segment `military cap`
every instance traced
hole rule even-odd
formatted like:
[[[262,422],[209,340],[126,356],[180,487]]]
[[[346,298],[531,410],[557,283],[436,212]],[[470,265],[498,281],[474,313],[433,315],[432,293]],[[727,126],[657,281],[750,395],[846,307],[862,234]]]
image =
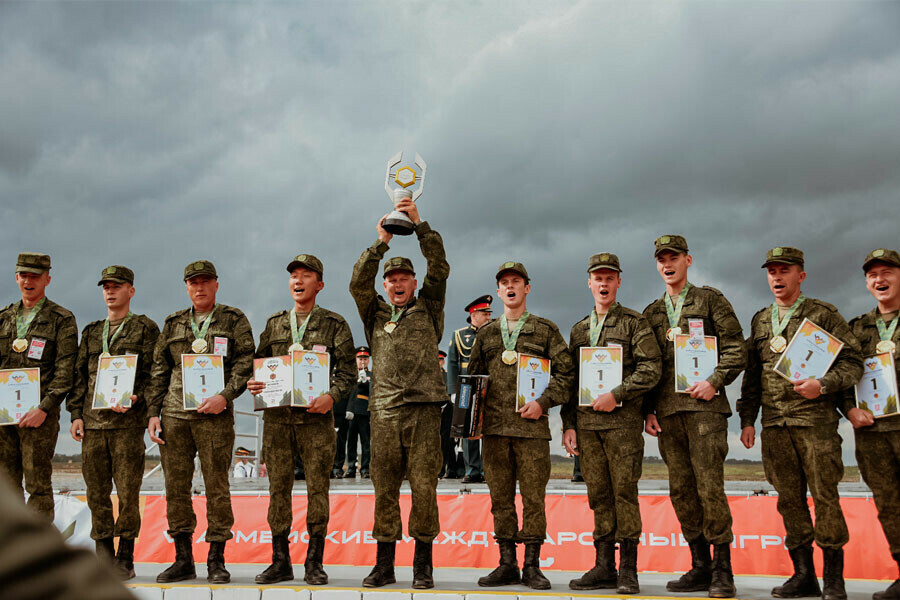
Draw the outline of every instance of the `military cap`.
[[[509,261],[500,265],[496,274],[496,280],[499,281],[502,274],[508,271],[514,272],[522,276],[526,282],[530,281],[527,271],[522,263],[518,262]]]
[[[370,351],[368,347],[366,346],[361,346],[356,348],[356,356],[359,357],[361,356],[368,357],[370,356]]]
[[[447,353],[445,351],[441,350],[439,350],[438,354],[438,358],[440,359],[444,359],[447,357]]]
[[[468,314],[476,311],[490,311],[493,298],[491,295],[487,294],[479,297],[469,303],[464,309]]]
[[[237,448],[236,447],[235,454],[237,456],[252,456],[252,455],[251,451],[246,448],[242,446],[241,446]]]
[[[186,281],[194,277],[202,275],[206,275],[217,279],[217,272],[212,262],[205,260],[199,260],[189,263],[184,270],[184,280]]]
[[[393,257],[384,262],[383,275],[385,278],[390,272],[398,270],[408,271],[415,276],[415,273],[412,262],[408,258],[402,257]]]
[[[601,269],[609,269],[621,272],[620,264],[617,255],[610,253],[600,253],[592,256],[589,260],[588,273]]]
[[[37,274],[42,274],[50,270],[51,266],[51,260],[49,255],[41,253],[22,252],[18,256],[16,266],[16,273],[25,272]]]
[[[309,254],[299,254],[287,266],[287,270],[289,273],[299,267],[304,267],[317,272],[323,279],[324,273],[323,264],[316,256]]]
[[[655,246],[654,256],[658,256],[662,251],[670,251],[683,254],[687,254],[689,251],[686,240],[683,236],[671,234],[661,236],[655,240],[654,244]]]
[[[775,247],[768,251],[766,255],[766,259],[761,268],[765,268],[772,263],[780,263],[792,265],[798,265],[802,268],[804,265],[804,256],[802,251],[796,248],[790,247]]]
[[[863,266],[863,270],[867,271],[872,264],[876,262],[882,262],[894,266],[900,267],[900,253],[894,250],[881,248],[871,251],[866,257]]]
[[[102,270],[98,286],[102,285],[105,281],[110,281],[118,283],[122,283],[133,284],[134,280],[134,275],[133,271],[126,267],[119,265],[112,265]]]

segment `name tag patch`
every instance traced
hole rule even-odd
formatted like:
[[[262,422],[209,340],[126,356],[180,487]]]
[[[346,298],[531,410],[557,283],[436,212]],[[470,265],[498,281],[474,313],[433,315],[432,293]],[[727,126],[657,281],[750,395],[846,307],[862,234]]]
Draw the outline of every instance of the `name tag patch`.
[[[39,338],[33,338],[31,342],[29,347],[27,356],[32,359],[41,360],[44,349],[46,345],[46,340]]]
[[[214,337],[214,354],[220,356],[227,356],[228,340],[226,337]]]

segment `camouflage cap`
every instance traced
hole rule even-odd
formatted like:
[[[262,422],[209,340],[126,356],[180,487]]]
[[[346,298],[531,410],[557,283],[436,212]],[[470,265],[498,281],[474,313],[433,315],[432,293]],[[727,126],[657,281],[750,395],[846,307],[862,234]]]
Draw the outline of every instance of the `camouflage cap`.
[[[683,236],[671,234],[661,236],[655,240],[654,244],[655,246],[654,256],[658,256],[662,251],[670,251],[683,254],[687,254],[689,251],[686,240]]]
[[[499,281],[503,273],[510,271],[517,273],[523,277],[527,283],[530,281],[527,271],[522,263],[518,262],[509,261],[500,265],[496,274],[496,280]]]
[[[186,281],[196,276],[205,275],[218,279],[216,270],[212,262],[207,260],[199,260],[189,263],[184,270],[184,280]]]
[[[324,273],[323,264],[316,256],[309,254],[299,254],[287,266],[287,270],[289,273],[299,267],[304,267],[317,272],[323,279]]]
[[[408,271],[414,276],[415,276],[413,265],[410,259],[403,257],[393,257],[384,262],[383,275],[385,278],[391,272],[399,270]]]
[[[609,269],[621,272],[620,264],[617,255],[610,253],[602,253],[591,256],[587,272],[589,273],[601,269]]]
[[[766,268],[769,264],[774,263],[794,264],[798,265],[802,268],[804,265],[804,255],[802,251],[796,248],[790,247],[775,247],[768,251],[766,255],[766,259],[761,268]]]
[[[25,272],[37,274],[42,274],[50,270],[51,266],[51,260],[49,255],[40,253],[23,252],[18,255],[16,266],[16,273]]]
[[[867,271],[872,264],[876,262],[882,262],[894,266],[900,267],[900,253],[894,250],[880,248],[872,251],[867,255],[863,264],[863,270]]]
[[[124,283],[133,284],[134,280],[134,275],[133,271],[126,267],[119,265],[113,265],[102,270],[98,286],[103,285],[104,282],[109,281],[119,283]]]

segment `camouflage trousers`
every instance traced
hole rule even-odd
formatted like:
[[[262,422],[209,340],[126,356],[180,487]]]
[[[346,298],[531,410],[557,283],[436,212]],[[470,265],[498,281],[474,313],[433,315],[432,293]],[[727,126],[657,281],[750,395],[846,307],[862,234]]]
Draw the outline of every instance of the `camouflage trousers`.
[[[399,503],[399,493],[404,476],[408,477],[412,498],[408,527],[409,536],[428,544],[441,532],[436,497],[437,481],[442,462],[440,432],[440,404],[423,403],[405,405],[370,412],[371,428],[371,451],[370,474],[376,495],[373,536],[377,541],[388,542],[399,540],[402,536],[402,526]]]
[[[310,536],[326,536],[330,512],[329,494],[331,469],[334,460],[336,435],[331,413],[320,415],[307,414],[304,424],[291,424],[268,422],[264,424],[262,453],[268,472],[270,498],[268,512],[268,522],[273,535],[286,536],[290,534],[293,519],[292,494],[294,479],[294,458],[299,451],[304,466],[307,495],[306,527]]]
[[[849,541],[849,534],[839,501],[838,484],[843,476],[841,449],[841,438],[837,432],[837,423],[810,426],[778,426],[764,427],[761,434],[762,456],[766,477],[778,493],[777,508],[783,519],[787,535],[785,542],[788,550],[811,544],[814,539],[818,547],[840,549]],[[807,500],[807,485],[813,498],[816,518],[813,526]]]
[[[711,544],[728,544],[733,540],[732,527],[732,517],[724,489],[724,462],[728,452],[727,433],[727,418],[725,414],[705,411],[684,411],[660,418],[659,450],[668,470],[669,476],[670,498],[686,540],[693,541],[703,535]]]
[[[166,415],[162,416],[163,435],[166,443],[160,449],[166,488],[167,516],[170,536],[183,533],[193,534],[196,526],[196,516],[193,509],[191,494],[195,455],[199,457],[205,487],[208,526],[205,540],[211,542],[227,541],[233,537],[231,530],[234,520],[231,503],[229,476],[235,437],[233,415],[228,412],[199,419],[181,419]]]
[[[578,429],[577,434],[577,444],[580,451],[581,471],[587,487],[589,504],[594,514],[594,527],[593,536],[595,540],[614,541],[640,538],[642,525],[638,496],[638,482],[641,476],[644,445],[642,428],[622,429],[590,430]]]
[[[86,429],[82,443],[82,471],[87,490],[87,501],[92,517],[91,537],[96,540],[115,537],[132,540],[138,536],[141,522],[139,500],[145,461],[144,428],[128,428],[124,429]],[[113,481],[115,485],[119,506],[118,519],[114,520],[111,497]]]
[[[499,541],[515,541],[523,543],[544,542],[546,534],[545,493],[550,473],[549,440],[543,439],[491,435],[483,437],[483,462],[486,481],[490,492],[495,538]],[[517,479],[522,498],[523,508],[522,529],[519,529],[515,501]]]
[[[900,431],[890,431],[880,432],[855,429],[857,463],[863,478],[872,491],[878,514],[884,533],[888,541],[892,555],[900,554]]]
[[[54,503],[52,485],[52,459],[54,455],[59,431],[59,413],[55,411],[48,414],[43,424],[36,428],[23,428],[13,425],[0,427],[0,466],[15,487],[21,487],[23,479],[25,490],[29,495],[27,504],[51,523],[54,518]]]

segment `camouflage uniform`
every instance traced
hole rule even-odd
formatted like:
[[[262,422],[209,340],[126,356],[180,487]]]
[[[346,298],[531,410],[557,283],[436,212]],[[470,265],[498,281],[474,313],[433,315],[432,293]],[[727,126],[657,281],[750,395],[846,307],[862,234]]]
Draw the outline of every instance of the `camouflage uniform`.
[[[587,486],[589,503],[594,513],[594,540],[610,541],[640,538],[642,526],[638,498],[638,482],[641,476],[643,455],[643,426],[642,403],[643,394],[652,389],[659,380],[662,369],[660,351],[652,330],[641,314],[616,303],[610,308],[602,327],[597,346],[620,345],[623,352],[623,382],[611,391],[621,406],[608,413],[595,411],[589,406],[578,406],[578,384],[573,385],[569,399],[562,409],[563,430],[577,429],[577,443],[581,453],[581,469]],[[569,344],[573,364],[579,365],[580,348],[590,346],[590,316],[573,325]]]
[[[115,339],[109,347],[110,355],[136,354],[138,358],[134,389],[137,399],[126,413],[93,409],[92,403],[99,358],[103,350],[102,337],[105,320],[94,321],[83,329],[76,364],[76,376],[74,390],[66,402],[73,421],[81,418],[84,422],[84,437],[82,441],[82,470],[87,490],[87,500],[92,516],[91,537],[96,540],[115,537],[134,540],[140,531],[139,497],[144,468],[144,434],[147,419],[145,389],[150,377],[154,349],[159,333],[157,324],[144,315],[136,314],[120,325]],[[119,502],[119,516],[115,521],[110,496],[114,481]]]
[[[233,402],[244,390],[251,375],[254,345],[250,323],[240,310],[223,304],[217,304],[206,338],[209,351],[213,350],[214,338],[227,338],[227,350],[224,362],[225,389],[220,392],[227,400],[226,408],[219,414],[203,414],[183,409],[181,355],[194,353],[191,347],[194,337],[191,326],[192,309],[185,309],[174,313],[167,318],[155,348],[151,379],[145,394],[148,402],[148,417],[161,415],[163,436],[166,442],[160,449],[166,484],[168,535],[192,534],[197,524],[191,501],[191,488],[194,469],[194,457],[199,455],[206,490],[208,527],[206,542],[223,542],[232,538],[233,517],[228,477],[235,436],[234,427]]]
[[[441,403],[446,402],[446,391],[437,357],[439,341],[443,333],[443,316],[449,267],[440,235],[423,220],[415,228],[422,252],[427,262],[427,272],[417,298],[411,299],[392,333],[387,333],[383,328],[391,318],[391,306],[375,292],[375,281],[379,265],[389,246],[380,240],[364,251],[354,267],[349,289],[357,305],[373,360],[372,394],[369,401],[371,428],[371,475],[376,495],[375,517],[373,537],[380,542],[392,542],[401,539],[402,527],[399,506],[399,492],[405,469],[412,492],[412,504],[408,526],[409,534],[421,542],[431,543],[440,530],[436,497],[437,478],[441,467],[440,430]],[[385,273],[399,268],[413,272],[409,259],[394,257],[385,262]]]
[[[329,499],[330,473],[334,459],[336,438],[332,411],[323,414],[309,413],[306,408],[281,407],[264,410],[263,454],[268,470],[270,496],[268,520],[273,536],[288,536],[292,523],[293,456],[299,451],[305,470],[308,504],[306,524],[310,536],[326,536],[329,517]],[[338,314],[317,306],[310,316],[302,342],[304,348],[324,347],[331,356],[331,387],[327,393],[336,401],[355,387],[355,355],[351,331],[345,319]],[[290,323],[292,312],[285,310],[270,317],[262,334],[256,354],[257,358],[286,355],[293,342]]]

